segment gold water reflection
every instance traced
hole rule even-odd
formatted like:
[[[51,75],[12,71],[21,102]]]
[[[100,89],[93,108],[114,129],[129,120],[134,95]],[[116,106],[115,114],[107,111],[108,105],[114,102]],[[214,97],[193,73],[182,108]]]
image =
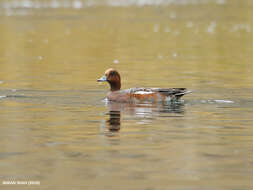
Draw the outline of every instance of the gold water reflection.
[[[11,179],[24,180],[41,180],[41,185],[33,189],[110,189],[114,190],[160,189],[220,189],[224,190],[239,189],[252,190],[252,159],[253,133],[252,124],[253,104],[252,97],[253,91],[252,36],[253,17],[252,2],[231,0],[222,5],[208,1],[184,5],[176,4],[167,6],[119,7],[94,6],[81,9],[62,8],[56,9],[11,9],[12,15],[0,13],[0,122],[0,190],[7,187],[2,187],[1,180]],[[108,85],[98,85],[96,79],[109,67],[114,67],[121,72],[122,80],[122,88],[143,87],[186,87],[194,92],[184,97],[185,103],[181,105],[153,105],[117,106],[105,105],[103,100],[108,90]]]
[[[207,85],[214,88],[218,87],[237,88],[249,88],[253,82],[253,78],[250,74],[252,67],[251,43],[252,39],[252,22],[253,14],[250,7],[244,6],[239,10],[228,4],[224,9],[218,6],[213,7],[215,15],[206,13],[205,10],[209,10],[208,5],[201,11],[198,6],[161,7],[121,8],[94,7],[85,11],[75,11],[67,9],[47,10],[43,13],[34,11],[34,16],[12,17],[1,16],[0,74],[1,79],[9,83],[2,83],[2,87],[9,85],[13,88],[36,88],[49,90],[62,89],[82,89],[84,85],[95,89],[94,77],[109,67],[116,67],[123,75],[123,82],[124,88],[134,87],[138,85],[168,87],[187,87],[191,89],[204,89]],[[231,21],[230,14],[240,11],[236,18]],[[152,72],[152,81],[148,80]],[[199,19],[201,14],[206,15]],[[221,75],[224,71],[227,75]],[[176,16],[171,18],[171,14]]]

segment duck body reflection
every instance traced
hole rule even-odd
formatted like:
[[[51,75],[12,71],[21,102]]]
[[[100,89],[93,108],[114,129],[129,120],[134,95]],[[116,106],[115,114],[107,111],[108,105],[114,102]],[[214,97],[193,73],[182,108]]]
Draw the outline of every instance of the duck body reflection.
[[[106,101],[106,106],[107,104],[109,118],[106,123],[107,123],[108,130],[112,132],[116,132],[120,130],[121,126],[121,120],[122,114],[130,116],[137,120],[140,123],[149,123],[154,119],[157,117],[181,117],[184,113],[184,103],[183,101],[179,102],[172,102],[174,103],[169,102],[149,103],[122,103],[110,101]]]
[[[109,111],[109,119],[107,120],[108,128],[111,131],[118,131],[120,130],[120,126],[121,112],[119,111],[111,111],[113,110]]]

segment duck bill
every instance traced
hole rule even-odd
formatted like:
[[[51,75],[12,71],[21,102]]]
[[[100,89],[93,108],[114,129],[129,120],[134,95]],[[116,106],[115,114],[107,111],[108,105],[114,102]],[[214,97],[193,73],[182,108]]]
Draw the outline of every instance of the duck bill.
[[[96,81],[99,82],[103,82],[107,81],[107,77],[105,76],[104,76],[100,78]]]

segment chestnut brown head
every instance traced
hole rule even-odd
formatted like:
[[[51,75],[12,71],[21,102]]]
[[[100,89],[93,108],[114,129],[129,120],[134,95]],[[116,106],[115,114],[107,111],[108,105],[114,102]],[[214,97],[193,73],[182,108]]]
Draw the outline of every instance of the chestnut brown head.
[[[115,91],[120,90],[121,86],[121,80],[119,72],[117,70],[110,68],[105,71],[105,75],[96,81],[100,82],[104,82],[107,81],[110,85],[110,87],[111,91]]]

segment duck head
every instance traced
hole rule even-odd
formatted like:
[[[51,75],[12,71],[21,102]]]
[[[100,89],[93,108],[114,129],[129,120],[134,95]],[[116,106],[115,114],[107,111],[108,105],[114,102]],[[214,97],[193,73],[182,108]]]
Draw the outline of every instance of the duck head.
[[[97,80],[99,82],[108,82],[110,85],[110,89],[111,91],[115,91],[120,90],[121,86],[121,80],[119,72],[117,70],[110,68],[105,71],[105,75]]]

